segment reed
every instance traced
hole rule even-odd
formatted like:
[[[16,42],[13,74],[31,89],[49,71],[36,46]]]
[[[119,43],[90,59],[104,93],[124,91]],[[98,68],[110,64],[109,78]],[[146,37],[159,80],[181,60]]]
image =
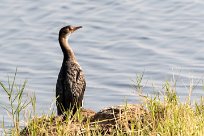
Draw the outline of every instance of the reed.
[[[31,102],[32,104],[33,99],[28,99],[24,100],[23,98],[24,94],[23,95],[27,81],[25,80],[22,85],[17,85],[16,82],[17,68],[12,81],[10,81],[10,77],[8,77],[8,82],[7,86],[2,82],[0,82],[0,86],[1,86],[3,91],[6,93],[8,99],[7,99],[9,103],[8,105],[1,105],[2,108],[6,111],[12,122],[13,127],[12,128],[11,130],[7,131],[5,130],[4,121],[3,119],[2,127],[5,131],[4,130],[5,135],[11,134],[12,135],[19,135],[20,133],[20,115],[22,115],[23,109],[24,111]],[[31,98],[33,98],[32,96]]]

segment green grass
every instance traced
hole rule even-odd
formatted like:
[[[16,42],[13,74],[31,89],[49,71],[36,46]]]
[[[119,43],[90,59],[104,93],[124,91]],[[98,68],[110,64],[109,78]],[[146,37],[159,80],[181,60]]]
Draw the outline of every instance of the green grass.
[[[142,99],[143,103],[139,105],[125,104],[121,106],[114,107],[102,110],[101,112],[94,115],[85,115],[82,110],[79,110],[72,118],[70,112],[67,112],[67,119],[62,122],[62,117],[56,117],[55,114],[47,115],[43,115],[40,117],[36,116],[35,112],[36,104],[36,99],[34,94],[32,98],[27,96],[23,101],[22,96],[26,96],[24,93],[26,81],[20,86],[16,86],[16,72],[12,82],[8,81],[8,86],[0,82],[3,91],[8,97],[9,105],[3,107],[11,118],[13,128],[8,131],[4,126],[4,122],[2,125],[5,135],[27,135],[36,136],[41,135],[45,136],[56,135],[63,136],[65,135],[70,136],[74,135],[91,136],[115,135],[116,136],[144,136],[148,135],[153,136],[200,136],[204,135],[204,98],[202,97],[194,103],[190,102],[190,95],[185,102],[181,102],[176,93],[176,82],[171,83],[169,82],[165,82],[162,88],[163,96],[152,96],[150,97],[143,94],[143,88],[142,84],[143,74],[137,76],[135,83],[135,88]],[[20,117],[19,117],[29,104],[32,106],[32,118],[31,113],[24,122],[28,124],[24,129],[20,128]],[[189,94],[192,93],[192,89],[190,89]],[[194,88],[190,85],[191,88]]]
[[[20,116],[30,103],[34,103],[34,100],[35,96],[30,97],[30,99],[23,100],[24,94],[23,94],[27,81],[23,81],[25,82],[21,85],[17,85],[15,81],[17,81],[16,80],[17,68],[16,71],[12,81],[11,82],[9,77],[7,87],[4,83],[0,82],[0,87],[1,85],[2,89],[6,94],[8,99],[9,105],[1,105],[2,108],[6,111],[12,122],[13,127],[14,128],[9,131],[9,134],[14,135],[18,135],[20,132]],[[4,123],[4,121],[3,120],[2,127],[3,128],[5,128]],[[5,135],[7,135],[7,131],[6,130],[4,131]]]

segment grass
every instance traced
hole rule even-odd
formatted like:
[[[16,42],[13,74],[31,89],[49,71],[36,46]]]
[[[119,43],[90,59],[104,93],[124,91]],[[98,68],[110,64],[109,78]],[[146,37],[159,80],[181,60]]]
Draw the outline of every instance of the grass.
[[[1,105],[1,106],[7,113],[11,120],[13,125],[13,129],[12,129],[8,132],[13,135],[18,135],[20,132],[20,116],[22,113],[30,103],[33,103],[34,97],[29,97],[32,99],[28,100],[29,99],[23,100],[23,94],[27,81],[23,81],[25,82],[21,85],[17,85],[15,81],[16,81],[17,68],[16,71],[12,81],[11,82],[9,77],[8,80],[8,85],[7,87],[4,83],[0,82],[0,86],[1,86],[4,92],[5,93],[6,93],[8,99],[9,105],[5,106],[6,105]],[[2,127],[2,128],[5,128],[4,123],[4,121],[3,120]],[[4,129],[5,131],[4,130],[5,135],[7,135],[7,131]]]
[[[4,106],[4,107],[11,119],[13,126],[9,133],[2,122],[5,135],[29,135],[33,136],[40,135],[46,136],[48,135],[71,136],[75,135],[90,136],[104,136],[102,135],[127,136],[166,136],[200,136],[204,135],[204,99],[201,95],[201,99],[194,103],[190,103],[190,94],[186,102],[181,102],[176,93],[176,82],[171,83],[166,81],[163,86],[163,96],[158,96],[158,95],[150,97],[143,94],[143,88],[142,84],[143,74],[137,76],[135,87],[142,99],[143,103],[139,105],[135,104],[125,104],[104,109],[97,113],[90,112],[87,110],[79,109],[76,114],[72,117],[68,111],[66,120],[63,120],[63,117],[56,117],[55,114],[47,115],[43,115],[39,117],[35,115],[36,100],[35,96],[31,97],[26,97],[27,99],[22,99],[26,85],[26,81],[20,86],[15,85],[16,77],[16,72],[12,82],[8,81],[8,86],[0,82],[3,91],[8,96],[9,106]],[[33,106],[32,110],[33,116],[27,116],[28,120],[24,121],[28,124],[25,128],[21,129],[19,124],[22,111],[29,105]],[[192,93],[192,85],[190,85],[189,94]]]

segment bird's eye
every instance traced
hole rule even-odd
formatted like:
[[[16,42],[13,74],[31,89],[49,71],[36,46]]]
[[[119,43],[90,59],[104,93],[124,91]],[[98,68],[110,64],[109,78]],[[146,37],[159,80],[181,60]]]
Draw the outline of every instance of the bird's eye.
[[[73,30],[73,27],[69,27],[69,30]]]

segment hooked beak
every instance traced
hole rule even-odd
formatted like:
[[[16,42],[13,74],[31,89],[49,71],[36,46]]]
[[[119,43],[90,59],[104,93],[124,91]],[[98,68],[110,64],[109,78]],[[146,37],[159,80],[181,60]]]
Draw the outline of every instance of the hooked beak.
[[[77,30],[78,29],[82,28],[82,26],[77,26],[73,28],[72,31],[73,32]]]

